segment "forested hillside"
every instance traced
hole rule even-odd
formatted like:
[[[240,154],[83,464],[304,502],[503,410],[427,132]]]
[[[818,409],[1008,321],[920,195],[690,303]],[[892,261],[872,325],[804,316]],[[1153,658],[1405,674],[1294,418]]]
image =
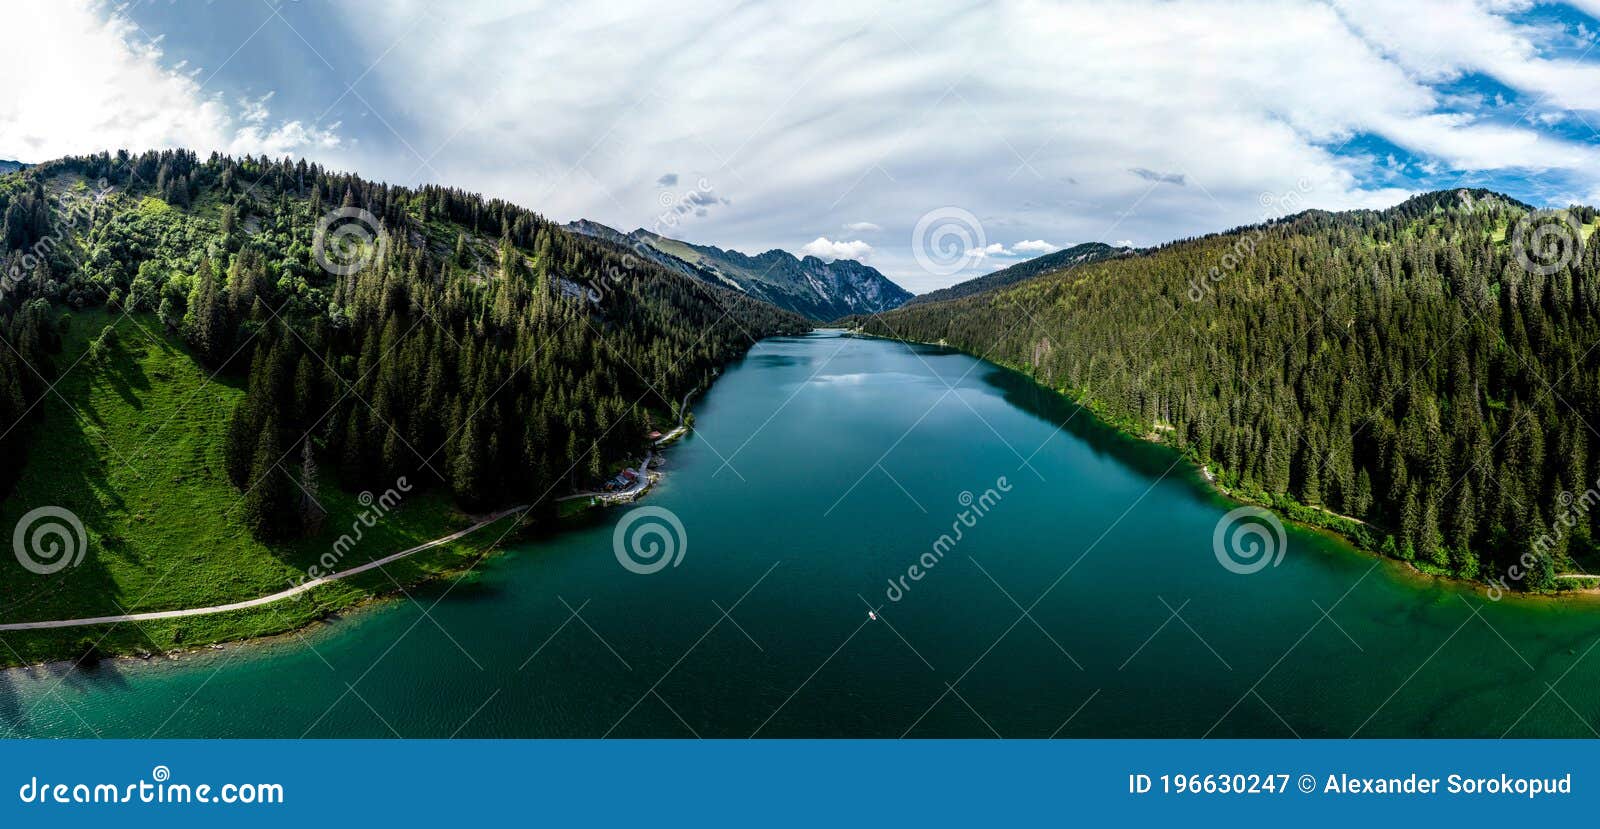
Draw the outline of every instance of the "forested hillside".
[[[0,291],[0,324],[7,348],[0,352],[0,494],[25,472],[29,435],[57,375],[86,370],[115,342],[95,342],[79,366],[56,364],[67,313],[104,307],[146,329],[140,338],[181,337],[208,376],[245,391],[220,441],[228,478],[244,497],[243,520],[259,538],[287,538],[313,530],[321,519],[317,491],[329,476],[348,491],[389,488],[402,475],[414,486],[446,491],[466,510],[540,501],[594,480],[640,447],[645,431],[677,415],[677,401],[762,336],[808,329],[803,319],[746,297],[630,260],[609,244],[574,235],[518,206],[443,187],[398,188],[305,163],[172,152],[103,154],[48,163],[0,177],[0,257],[6,276]]]
[[[949,300],[997,289],[1045,274],[1131,253],[1131,249],[1095,242],[1076,245],[1015,264],[989,274],[961,282],[949,287],[918,295],[906,301],[906,305]]]
[[[1592,207],[1530,216],[1527,206],[1493,193],[1460,190],[1423,195],[1386,211],[1308,212],[1272,223],[1172,244],[1143,255],[1090,264],[1007,288],[947,302],[908,306],[862,322],[869,333],[950,344],[1026,371],[1137,435],[1157,436],[1212,467],[1225,487],[1302,516],[1325,517],[1361,542],[1429,569],[1546,590],[1573,561],[1591,555],[1597,538],[1593,488],[1600,465],[1600,255],[1575,243],[1596,227]]]

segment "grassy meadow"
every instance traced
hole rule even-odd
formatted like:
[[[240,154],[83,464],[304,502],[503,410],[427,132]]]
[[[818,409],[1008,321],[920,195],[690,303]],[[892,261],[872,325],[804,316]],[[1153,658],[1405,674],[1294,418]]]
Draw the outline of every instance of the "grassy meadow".
[[[40,405],[17,490],[0,505],[0,526],[10,531],[29,510],[46,505],[68,509],[82,521],[89,542],[82,563],[45,576],[30,572],[11,554],[0,558],[0,623],[22,622],[187,608],[236,602],[287,589],[321,559],[369,506],[337,485],[332,469],[324,469],[318,498],[328,513],[319,534],[271,547],[252,538],[239,519],[243,499],[224,474],[221,439],[233,407],[243,393],[238,380],[208,374],[177,337],[167,335],[152,314],[129,315],[101,308],[66,314],[62,353],[56,357],[59,382]],[[468,565],[511,526],[510,518],[467,537],[343,582],[326,585],[295,599],[247,611],[154,622],[0,634],[0,664],[14,664],[64,656],[156,652],[284,631],[407,584]],[[335,566],[344,569],[440,537],[471,523],[444,495],[418,486],[363,534]]]

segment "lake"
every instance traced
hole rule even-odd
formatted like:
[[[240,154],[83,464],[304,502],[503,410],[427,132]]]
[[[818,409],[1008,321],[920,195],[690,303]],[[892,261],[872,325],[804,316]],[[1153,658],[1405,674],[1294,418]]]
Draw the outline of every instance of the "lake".
[[[108,737],[1350,737],[1593,737],[1600,712],[1600,602],[1491,598],[1481,587],[1427,579],[1324,534],[1289,526],[1278,563],[1225,568],[1213,542],[1219,523],[1232,508],[1172,451],[1121,436],[1021,375],[945,349],[821,332],[760,342],[695,404],[696,430],[665,452],[666,479],[638,504],[597,511],[577,529],[511,546],[460,579],[425,586],[302,633],[164,660],[110,660],[72,672],[46,668],[0,673],[0,725],[13,736]],[[682,557],[674,564],[644,556],[663,536],[670,532]]]

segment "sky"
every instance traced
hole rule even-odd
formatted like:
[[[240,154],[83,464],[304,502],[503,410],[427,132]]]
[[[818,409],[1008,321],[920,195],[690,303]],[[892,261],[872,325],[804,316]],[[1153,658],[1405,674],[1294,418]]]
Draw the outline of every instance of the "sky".
[[[281,0],[139,0],[117,4],[72,0],[0,0],[9,35],[0,68],[0,158],[36,162],[73,153],[174,147],[299,157],[397,184],[442,183],[512,200],[559,222],[582,218],[752,253],[771,249],[862,260],[919,294],[1082,241],[1149,246],[1301,210],[1390,206],[1417,192],[1460,186],[1491,187],[1542,207],[1600,201],[1600,14],[1600,0],[1263,0],[1236,2],[780,2],[574,3]]]

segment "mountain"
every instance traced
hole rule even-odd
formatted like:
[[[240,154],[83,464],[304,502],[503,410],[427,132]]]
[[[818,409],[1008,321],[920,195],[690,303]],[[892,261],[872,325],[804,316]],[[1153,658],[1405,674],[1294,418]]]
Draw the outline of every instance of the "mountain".
[[[564,228],[570,232],[602,240],[629,250],[635,256],[644,259],[666,269],[688,277],[708,282],[733,290],[741,290],[737,286],[724,283],[705,271],[677,257],[662,251],[640,239],[587,219],[581,219],[567,224]]]
[[[1387,211],[1393,216],[1412,219],[1441,212],[1500,212],[1508,210],[1530,212],[1534,210],[1533,206],[1501,193],[1482,188],[1459,188],[1450,190],[1421,193],[1409,198]]]
[[[899,306],[913,296],[871,267],[852,260],[824,261],[811,255],[800,259],[778,248],[752,257],[737,251],[683,242],[642,229],[626,234],[595,222],[580,219],[565,226],[570,231],[614,242],[661,266],[710,283],[732,289],[815,320],[826,321],[854,314],[870,314]]]
[[[968,280],[949,287],[918,295],[903,304],[909,305],[953,299],[1006,286],[1047,273],[1132,253],[1132,248],[1117,247],[1098,242],[1080,244],[1022,262],[980,277]]]
[[[364,577],[316,588],[307,605],[120,629],[93,647],[120,652],[169,648],[281,630],[430,575],[464,568],[518,524],[550,529],[586,502],[556,503],[558,496],[595,487],[645,454],[651,432],[680,422],[682,401],[762,337],[810,330],[799,315],[651,264],[628,263],[614,246],[563,230],[526,208],[447,187],[395,187],[308,163],[165,151],[66,158],[0,176],[0,458],[0,523],[13,528],[43,508],[68,516],[80,561],[61,561],[47,581],[22,553],[0,559],[0,622],[79,617],[243,601],[435,539],[514,506],[515,516],[461,544],[447,544]],[[82,630],[28,636],[0,664],[81,654]]]
[[[1206,467],[1219,485],[1237,497],[1276,507],[1298,520],[1334,527],[1364,546],[1410,562],[1421,570],[1492,581],[1500,589],[1553,590],[1557,574],[1600,565],[1600,512],[1573,500],[1600,476],[1600,362],[1600,247],[1580,242],[1600,226],[1592,206],[1537,213],[1516,199],[1483,190],[1453,190],[1421,195],[1384,211],[1310,212],[1104,260],[958,299],[909,305],[859,323],[868,333],[947,343],[1024,371],[1130,433],[1167,443]]]
[[[14,172],[30,166],[21,162],[9,160],[0,159],[0,174]]]
[[[241,490],[263,475],[248,468],[262,440],[288,448],[321,426],[306,400],[345,400],[326,414],[338,425],[318,445],[352,485],[419,471],[408,445],[426,447],[423,468],[463,506],[481,508],[534,497],[553,484],[581,484],[633,451],[649,406],[660,416],[751,343],[748,336],[806,331],[804,320],[757,300],[649,265],[628,268],[615,248],[563,230],[521,207],[445,188],[402,189],[305,164],[210,158],[177,151],[131,157],[98,155],[47,163],[0,182],[0,264],[11,277],[0,300],[0,316],[29,365],[47,365],[59,337],[47,331],[64,307],[82,313],[102,306],[150,315],[146,326],[180,335],[199,363],[245,384],[247,395],[230,430],[230,473]],[[0,432],[7,433],[44,389],[35,372],[0,364]],[[293,521],[285,514],[256,523],[270,537]],[[398,445],[384,437],[390,427],[404,438]],[[378,368],[407,365],[398,375]]]

